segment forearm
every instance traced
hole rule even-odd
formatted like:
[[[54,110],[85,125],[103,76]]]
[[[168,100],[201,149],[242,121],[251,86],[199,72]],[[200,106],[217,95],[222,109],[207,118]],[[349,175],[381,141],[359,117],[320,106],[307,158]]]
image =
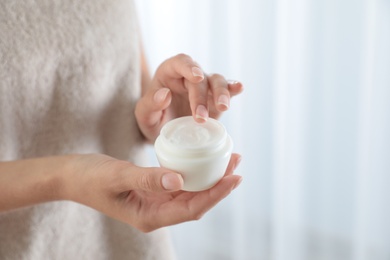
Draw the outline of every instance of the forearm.
[[[4,162],[0,162],[0,212],[41,203],[51,201],[64,199],[62,198],[63,184],[63,177],[67,169],[67,166],[71,156],[58,156],[56,157],[49,157],[12,161]]]

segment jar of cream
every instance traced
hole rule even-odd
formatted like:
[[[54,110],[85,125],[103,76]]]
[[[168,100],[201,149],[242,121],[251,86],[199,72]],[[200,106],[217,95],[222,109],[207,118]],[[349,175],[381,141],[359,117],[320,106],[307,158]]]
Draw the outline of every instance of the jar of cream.
[[[204,123],[197,123],[192,116],[188,116],[172,120],[165,124],[160,133],[154,145],[157,158],[161,166],[177,172],[182,175],[184,182],[183,190],[190,191],[199,191],[208,189],[215,185],[224,175],[229,162],[233,147],[232,141],[225,128],[219,121],[210,118]]]

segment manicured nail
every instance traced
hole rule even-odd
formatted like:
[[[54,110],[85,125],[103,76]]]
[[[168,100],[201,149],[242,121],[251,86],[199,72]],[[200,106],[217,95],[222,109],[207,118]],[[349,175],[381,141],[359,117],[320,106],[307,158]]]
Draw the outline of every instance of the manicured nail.
[[[241,155],[237,160],[233,168],[233,170],[236,170],[241,162],[242,158]]]
[[[202,70],[200,68],[196,67],[192,67],[192,73],[194,77],[202,77],[200,78],[204,79],[204,75]]]
[[[243,179],[241,176],[239,180],[233,187],[233,190],[237,188],[241,183]]]
[[[163,188],[167,190],[178,190],[182,187],[183,181],[182,177],[178,174],[174,173],[167,173],[163,175],[161,180]]]
[[[208,117],[208,111],[205,106],[201,105],[199,105],[196,110],[196,118],[201,119],[207,121]]]
[[[234,85],[240,83],[238,81],[234,80],[228,80],[227,83],[231,85]]]
[[[162,103],[165,100],[167,96],[170,91],[170,89],[166,88],[161,88],[163,89],[159,89],[154,95],[154,101],[158,103]]]
[[[221,105],[225,107],[226,109],[229,108],[229,97],[226,95],[221,95],[220,97],[219,95],[218,101],[218,105]]]

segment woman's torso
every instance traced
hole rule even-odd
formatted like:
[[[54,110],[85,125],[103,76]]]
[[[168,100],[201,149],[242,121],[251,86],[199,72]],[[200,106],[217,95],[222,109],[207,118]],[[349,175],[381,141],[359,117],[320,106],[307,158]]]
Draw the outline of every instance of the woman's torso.
[[[139,39],[133,1],[120,0],[116,1],[91,0],[83,1],[56,1],[48,0],[19,2],[10,0],[0,2],[0,161],[72,153],[104,153],[120,159],[129,160],[137,164],[143,164],[142,140],[133,113],[135,104],[140,94]],[[0,214],[0,259],[171,259],[170,245],[164,230],[145,235],[124,224],[114,221],[89,208],[70,202],[53,202]]]

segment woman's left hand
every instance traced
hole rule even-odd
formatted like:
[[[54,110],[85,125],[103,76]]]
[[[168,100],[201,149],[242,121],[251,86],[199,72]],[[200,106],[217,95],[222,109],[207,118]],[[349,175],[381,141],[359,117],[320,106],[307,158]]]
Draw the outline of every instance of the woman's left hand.
[[[192,60],[192,58],[184,54],[179,54],[163,62],[157,70],[147,90],[137,104],[135,114],[141,131],[148,141],[153,142],[157,137],[162,126],[167,122],[178,117],[192,115],[197,122],[205,122],[209,116],[213,118],[218,118],[222,112],[227,110],[230,105],[230,98],[240,93],[243,89],[242,83],[235,81],[228,81],[222,76],[218,74],[213,74],[209,75],[205,74],[197,63]]]

